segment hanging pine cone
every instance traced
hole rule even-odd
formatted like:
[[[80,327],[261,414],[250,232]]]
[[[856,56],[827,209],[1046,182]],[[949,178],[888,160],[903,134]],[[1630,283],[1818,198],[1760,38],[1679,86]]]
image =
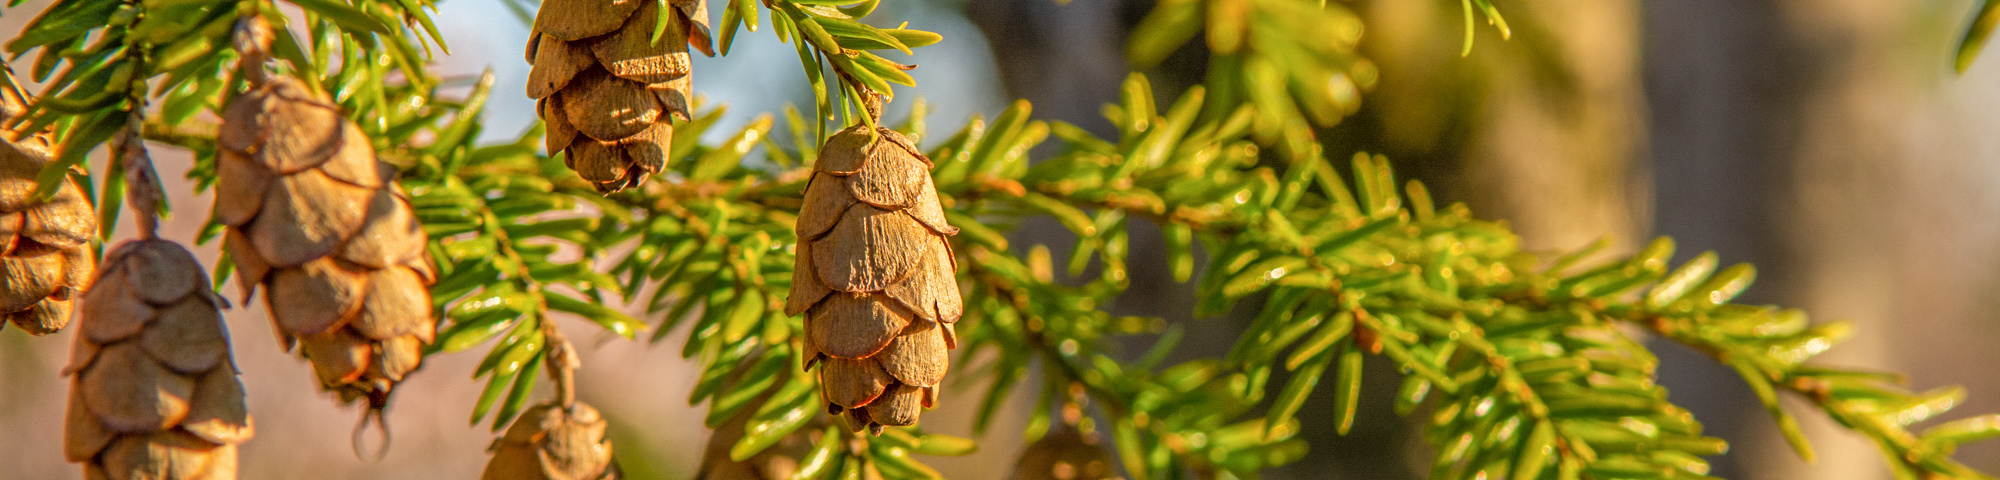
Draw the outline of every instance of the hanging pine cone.
[[[550,155],[565,151],[564,162],[601,192],[608,193],[635,186],[663,168],[672,134],[671,119],[690,117],[691,90],[688,44],[711,56],[705,0],[633,1],[593,0],[547,0],[541,4],[528,45],[527,59],[532,65],[526,93],[537,102],[537,112],[548,128],[544,138]],[[673,8],[663,17],[660,8]]]
[[[246,301],[261,283],[272,317],[287,348],[299,343],[301,354],[311,362],[324,388],[337,392],[345,403],[366,397],[372,410],[383,408],[394,385],[421,364],[421,347],[433,340],[435,331],[428,286],[436,280],[425,246],[428,239],[393,182],[395,170],[377,159],[367,136],[334,107],[294,80],[280,77],[241,95],[228,107],[220,134],[216,215],[228,228],[224,245],[237,267],[236,276]]]
[[[611,442],[606,437],[607,423],[597,410],[580,401],[565,409],[554,401],[531,407],[518,417],[501,438],[495,440],[489,449],[493,456],[482,475],[482,480],[615,480],[623,477],[614,460]]]
[[[856,125],[833,136],[821,150],[795,227],[799,240],[787,314],[805,313],[807,368],[819,363],[822,392],[831,414],[845,413],[850,429],[879,431],[884,425],[907,426],[917,423],[921,409],[935,406],[937,388],[948,367],[947,350],[956,346],[952,326],[964,311],[955,276],[955,257],[946,237],[958,231],[947,223],[928,169],[933,165],[906,138],[893,130]]]
[[[1016,465],[1012,480],[1109,480],[1118,478],[1114,469],[1112,456],[1095,441],[1072,428],[1063,428],[1048,434],[1025,449]]]
[[[178,244],[157,239],[130,241],[108,254],[91,290],[82,296],[80,323],[67,373],[74,376],[67,410],[64,448],[67,459],[84,464],[89,479],[223,480],[236,478],[235,446],[253,436],[253,426],[244,403],[244,392],[230,357],[229,340],[217,307],[225,303],[207,288],[209,278],[194,258]]]
[[[48,139],[43,134],[17,135],[10,131],[0,144],[0,329],[9,322],[36,336],[60,331],[70,321],[73,298],[87,287],[94,266],[92,253],[86,249],[89,240],[98,233],[97,220],[89,200],[74,181],[65,179],[50,199],[37,199],[37,177],[44,166],[54,160]],[[25,113],[25,97],[8,77],[0,87],[0,123],[8,123]]]

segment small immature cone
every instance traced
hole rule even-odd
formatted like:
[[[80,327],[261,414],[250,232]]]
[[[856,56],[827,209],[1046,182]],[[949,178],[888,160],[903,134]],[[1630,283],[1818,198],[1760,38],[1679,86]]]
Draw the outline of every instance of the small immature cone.
[[[91,290],[81,296],[81,313],[70,365],[65,371],[73,377],[65,422],[64,453],[70,461],[84,463],[86,479],[227,480],[236,478],[236,446],[252,437],[254,429],[244,402],[244,392],[231,359],[229,340],[218,309],[224,302],[208,289],[208,276],[192,255],[175,243],[156,239],[125,242],[108,254]]]
[[[615,480],[623,477],[614,460],[611,442],[606,437],[607,423],[595,409],[581,402],[574,403],[568,410],[553,402],[533,406],[518,417],[501,438],[495,440],[489,448],[492,457],[481,476],[481,480]]]
[[[60,331],[70,320],[74,298],[87,288],[95,264],[87,242],[98,233],[97,220],[90,201],[75,182],[65,178],[50,199],[37,198],[37,178],[44,166],[55,160],[46,134],[20,135],[9,132],[0,139],[0,329],[11,323],[36,336]],[[0,123],[10,122],[25,113],[25,97],[8,77],[0,87]]]
[[[932,165],[907,138],[892,130],[858,125],[835,134],[820,151],[795,228],[799,239],[794,275],[786,310],[788,314],[805,313],[806,368],[819,364],[822,389],[830,414],[844,414],[852,430],[915,425],[921,410],[935,405],[938,386],[948,368],[948,349],[956,347],[952,326],[964,311],[955,276],[955,257],[946,238],[959,230],[947,224],[928,170]]]
[[[1117,478],[1111,454],[1092,440],[1071,427],[1051,432],[1025,449],[1015,467],[1011,480],[1109,480]]]
[[[435,330],[428,287],[436,280],[425,246],[428,239],[392,180],[396,170],[378,160],[367,136],[334,107],[291,78],[279,77],[238,97],[227,109],[219,137],[216,216],[228,227],[224,245],[237,266],[236,274],[246,302],[261,283],[271,315],[287,348],[296,345],[313,366],[324,388],[339,393],[345,403],[366,398],[371,409],[383,408],[394,385],[421,364],[421,347],[434,339]]]
[[[601,192],[608,193],[635,186],[664,167],[672,134],[671,119],[689,119],[691,91],[688,44],[712,56],[705,0],[642,1],[638,0],[545,0],[537,14],[527,48],[527,59],[532,65],[526,94],[537,101],[537,112],[546,125],[545,143],[550,155],[566,151],[565,163]]]

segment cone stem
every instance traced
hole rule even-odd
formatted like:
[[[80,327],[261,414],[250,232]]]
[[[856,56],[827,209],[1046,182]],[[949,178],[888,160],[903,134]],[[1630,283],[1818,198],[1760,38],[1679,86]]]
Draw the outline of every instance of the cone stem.
[[[126,130],[121,131],[113,145],[113,153],[119,157],[121,166],[125,171],[126,198],[128,206],[133,210],[140,229],[141,239],[157,239],[159,208],[162,197],[162,190],[150,158],[144,145],[142,107],[131,111]]]
[[[233,46],[240,53],[239,73],[252,89],[267,83],[268,77],[264,67],[270,60],[270,48],[274,34],[269,25],[262,16],[253,14],[240,17],[233,31]]]
[[[880,93],[873,90],[856,80],[846,72],[836,68],[835,73],[840,76],[843,81],[854,88],[863,97],[862,104],[870,122],[879,125],[884,101],[884,96]]]
[[[554,323],[545,317],[542,325],[547,345],[545,366],[554,384],[554,395],[557,402],[566,411],[575,404],[575,372],[580,366],[580,358],[575,352],[575,348],[561,333]]]

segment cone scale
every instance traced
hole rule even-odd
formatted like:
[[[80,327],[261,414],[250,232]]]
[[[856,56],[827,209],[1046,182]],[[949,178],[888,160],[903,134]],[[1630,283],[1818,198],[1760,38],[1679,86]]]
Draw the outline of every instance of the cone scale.
[[[712,55],[705,0],[638,1],[620,0],[550,0],[543,2],[535,20],[525,56],[532,65],[526,94],[537,101],[537,114],[546,123],[545,144],[550,157],[562,153],[565,164],[600,192],[611,193],[635,186],[664,168],[673,132],[671,120],[690,118],[691,84],[688,45]]]
[[[829,413],[844,416],[849,429],[879,431],[885,426],[914,426],[922,410],[935,406],[940,382],[948,368],[948,351],[957,344],[952,325],[962,316],[963,307],[955,275],[955,257],[946,238],[959,230],[947,224],[929,170],[933,165],[909,140],[893,130],[858,125],[835,134],[820,151],[795,230],[799,239],[793,280],[787,304],[787,315],[805,314],[805,351],[808,369],[817,367]]]
[[[227,226],[224,246],[237,266],[236,276],[246,303],[260,286],[284,346],[295,347],[312,365],[324,389],[337,392],[345,403],[365,399],[371,410],[383,409],[394,386],[422,363],[421,348],[436,335],[428,288],[437,279],[425,247],[427,239],[409,204],[394,185],[395,168],[379,161],[367,136],[338,109],[294,79],[278,77],[245,93],[228,107],[219,139],[216,217]]]

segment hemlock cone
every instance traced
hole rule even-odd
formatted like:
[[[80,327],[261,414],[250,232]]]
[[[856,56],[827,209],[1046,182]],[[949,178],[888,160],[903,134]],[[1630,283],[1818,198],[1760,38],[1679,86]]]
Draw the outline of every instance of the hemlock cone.
[[[550,157],[565,151],[564,162],[602,193],[609,193],[636,186],[664,167],[673,131],[670,121],[676,117],[686,121],[690,116],[691,90],[688,44],[712,56],[704,0],[636,1],[590,0],[544,0],[534,22],[526,57],[532,65],[526,94],[537,101],[537,112],[546,125],[545,143]],[[661,8],[673,8],[663,16]]]
[[[228,227],[224,245],[237,266],[236,275],[246,303],[262,283],[272,318],[288,350],[296,344],[311,363],[324,388],[338,392],[344,403],[366,398],[371,409],[383,408],[394,385],[421,364],[421,347],[433,340],[435,329],[427,286],[436,281],[425,246],[427,239],[412,210],[393,184],[394,169],[378,160],[367,136],[336,109],[294,79],[279,77],[242,95],[228,107],[218,140],[219,150],[216,217]]]
[[[1015,467],[1012,480],[1109,480],[1117,478],[1111,454],[1090,438],[1085,436],[1073,428],[1063,428],[1052,432],[1025,448]]]
[[[36,336],[60,331],[70,321],[74,297],[87,287],[94,265],[93,254],[86,249],[90,239],[98,233],[97,218],[89,199],[72,179],[64,179],[52,197],[46,200],[36,198],[37,178],[43,167],[54,160],[50,141],[45,134],[20,135],[9,132],[0,141],[0,329],[9,322]],[[25,114],[26,97],[7,77],[0,89],[0,123],[7,123]]]
[[[821,363],[819,374],[830,414],[845,414],[850,429],[879,431],[885,425],[915,425],[922,409],[935,406],[938,386],[948,368],[948,349],[955,348],[956,338],[952,328],[963,312],[953,251],[946,237],[959,231],[947,223],[928,169],[933,165],[906,138],[893,130],[856,125],[834,135],[821,150],[795,227],[799,239],[795,269],[786,309],[788,316],[805,312],[806,369]]]
[[[65,420],[64,453],[70,461],[84,463],[87,479],[226,480],[236,478],[236,446],[253,436],[254,428],[244,402],[244,392],[231,359],[229,340],[218,309],[224,302],[207,288],[208,275],[186,249],[172,242],[154,239],[125,242],[107,255],[92,290],[82,296],[80,321],[67,374],[74,375]]]
[[[553,402],[533,406],[518,417],[502,437],[495,440],[488,449],[493,455],[482,475],[482,480],[615,480],[623,477],[614,460],[611,442],[606,437],[607,423],[596,409],[577,401],[567,410]]]

